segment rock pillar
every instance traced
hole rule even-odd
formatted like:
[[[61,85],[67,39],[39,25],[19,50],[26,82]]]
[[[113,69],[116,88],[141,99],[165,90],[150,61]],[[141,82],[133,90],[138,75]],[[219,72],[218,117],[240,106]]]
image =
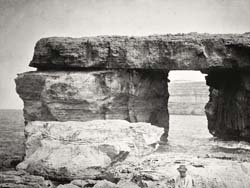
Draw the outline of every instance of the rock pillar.
[[[206,104],[205,109],[208,121],[208,128],[211,134],[220,138],[229,139],[237,139],[250,140],[250,80],[250,76],[249,72],[231,69],[226,70],[222,70],[210,71],[206,79],[207,85],[210,86],[210,98],[208,103]]]

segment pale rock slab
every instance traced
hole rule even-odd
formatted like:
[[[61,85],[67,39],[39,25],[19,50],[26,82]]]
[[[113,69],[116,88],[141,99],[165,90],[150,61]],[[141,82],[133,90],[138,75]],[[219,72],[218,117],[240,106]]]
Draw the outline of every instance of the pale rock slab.
[[[18,169],[25,170],[32,174],[36,174],[58,180],[87,179],[95,179],[98,177],[102,177],[107,168],[118,162],[124,161],[127,157],[131,157],[135,156],[139,157],[149,154],[155,150],[155,144],[159,141],[161,134],[165,131],[161,128],[144,123],[130,123],[124,120],[94,120],[96,121],[80,122],[41,122],[39,121],[29,122],[26,126],[25,130],[27,138],[26,143],[26,156],[24,161],[17,166]]]

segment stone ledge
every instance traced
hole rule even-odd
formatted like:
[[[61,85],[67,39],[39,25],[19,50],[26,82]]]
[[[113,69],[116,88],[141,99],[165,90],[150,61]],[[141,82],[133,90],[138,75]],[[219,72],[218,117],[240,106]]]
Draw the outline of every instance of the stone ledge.
[[[115,68],[130,69],[154,69],[177,70],[206,70],[212,68],[231,68],[235,67],[246,68],[250,67],[250,33],[240,34],[216,34],[218,35],[190,33],[192,34],[163,35],[159,35],[143,37],[111,36],[87,37],[80,38],[58,37],[44,38],[38,41],[36,45],[33,59],[29,65],[41,69],[63,69],[67,70],[72,69],[111,69]]]

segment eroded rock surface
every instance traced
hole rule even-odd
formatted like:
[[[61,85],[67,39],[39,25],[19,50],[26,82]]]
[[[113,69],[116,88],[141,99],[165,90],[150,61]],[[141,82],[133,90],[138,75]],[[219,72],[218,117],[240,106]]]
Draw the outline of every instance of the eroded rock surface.
[[[239,71],[235,70],[227,70],[225,71],[214,71],[208,74],[206,79],[207,83],[210,87],[210,99],[206,106],[206,113],[208,121],[208,126],[210,133],[221,138],[232,139],[244,139],[250,141],[250,90],[250,77],[248,72]]]
[[[18,93],[24,101],[24,115],[26,121],[44,120],[61,121],[85,121],[97,119],[123,119],[132,122],[149,122],[155,125],[166,128],[161,140],[166,141],[168,136],[168,84],[167,73],[172,70],[198,70],[207,74],[210,79],[215,71],[239,71],[239,75],[250,71],[250,33],[240,34],[205,34],[189,33],[191,34],[161,35],[142,37],[110,36],[87,37],[79,38],[55,37],[41,39],[37,42],[30,66],[37,67],[39,71],[21,74],[16,80]],[[241,89],[240,97],[228,90],[235,88],[225,89],[222,82],[231,76],[224,77],[215,77],[210,88],[218,90],[223,99],[220,105],[216,102],[210,102],[206,109],[211,133],[217,136],[229,134],[233,134],[237,137],[249,137],[249,119],[244,111],[248,110],[241,96],[247,101],[247,89]],[[240,87],[242,81],[237,81],[237,75],[234,80],[230,78],[235,87]],[[185,111],[190,111],[187,106],[177,105]],[[202,109],[197,108],[193,113],[202,113]],[[237,115],[230,114],[229,109],[233,109]],[[230,103],[231,99],[237,99],[239,101]],[[218,112],[212,109],[222,109],[223,112]],[[219,97],[214,96],[214,101]],[[220,86],[217,88],[218,82]]]
[[[138,160],[136,159],[123,161],[122,163],[118,163],[110,169],[117,177],[121,178],[121,181],[130,182],[132,181],[140,187],[147,188],[145,187],[156,188],[174,187],[175,179],[178,174],[177,169],[180,164],[185,164],[188,169],[187,173],[191,175],[194,181],[195,187],[200,188],[233,188],[237,187],[242,188],[249,187],[250,185],[249,177],[250,167],[250,163],[244,162],[240,163],[236,161],[213,159],[198,158],[184,154],[172,153],[156,153],[151,155],[143,157]]]
[[[250,66],[249,57],[250,59],[250,34],[227,34],[215,35],[191,33],[192,34],[162,35],[143,37],[109,36],[74,38],[53,37],[41,39],[36,45],[33,59],[29,65],[41,69],[60,69],[103,68],[146,69],[186,70],[206,70],[212,68],[226,68],[239,67],[244,68]]]
[[[177,169],[180,164],[185,164],[188,169],[187,173],[192,177],[194,183],[194,187],[199,188],[245,188],[250,186],[249,174],[250,170],[250,163],[210,158],[198,158],[196,157],[178,153],[155,153],[150,155],[139,158],[129,158],[126,160],[116,164],[107,169],[107,173],[117,179],[117,182],[112,182],[105,180],[96,180],[92,181],[80,180],[75,180],[70,183],[63,186],[65,188],[73,188],[83,187],[90,184],[93,187],[98,187],[103,185],[108,187],[125,188],[175,188],[175,179],[178,174]]]
[[[36,72],[31,72],[20,74],[16,80],[16,88],[18,93],[24,102],[24,116],[26,121],[34,121],[38,120],[47,121],[85,121],[99,119],[123,119],[132,122],[149,122],[158,126],[165,127],[168,131],[168,111],[167,107],[168,99],[168,87],[167,72],[157,71],[125,71],[108,70],[104,71],[77,72],[58,71]]]
[[[144,123],[132,123],[122,120],[94,120],[96,121],[80,122],[41,122],[37,121],[28,123],[25,129],[27,138],[26,143],[26,156],[24,161],[18,165],[18,169],[22,169],[34,174],[36,174],[62,181],[80,178],[81,179],[94,179],[104,176],[105,169],[120,161],[124,161],[127,157],[138,156],[142,156],[151,153],[155,149],[153,144],[157,143],[164,130],[161,128]]]
[[[23,171],[0,171],[0,187],[3,188],[52,188],[54,187],[51,181],[47,180],[43,179],[45,178],[40,176],[31,175]]]

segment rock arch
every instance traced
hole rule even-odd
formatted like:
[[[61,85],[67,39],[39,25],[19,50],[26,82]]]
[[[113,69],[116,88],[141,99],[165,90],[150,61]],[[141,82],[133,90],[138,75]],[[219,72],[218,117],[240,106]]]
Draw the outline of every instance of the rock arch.
[[[168,72],[172,70],[198,70],[207,74],[206,80],[210,90],[210,99],[205,108],[208,121],[208,128],[213,135],[224,138],[233,138],[249,140],[250,136],[250,85],[250,33],[233,35],[229,34],[214,35],[193,33],[191,34],[184,34],[141,37],[109,36],[74,38],[51,37],[42,39],[37,42],[33,58],[29,66],[37,67],[37,71],[20,74],[16,77],[17,92],[24,101],[24,115],[26,121],[43,120],[49,120],[64,121],[73,120],[86,121],[96,119],[124,119],[132,122],[145,121],[164,128],[165,132],[161,139],[167,138],[168,132]]]

